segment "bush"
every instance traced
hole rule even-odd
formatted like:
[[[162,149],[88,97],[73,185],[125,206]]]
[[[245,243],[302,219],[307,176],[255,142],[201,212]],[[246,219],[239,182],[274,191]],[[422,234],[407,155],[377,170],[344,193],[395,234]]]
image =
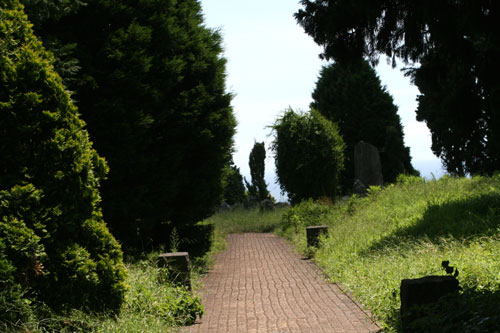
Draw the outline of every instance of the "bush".
[[[343,170],[344,157],[343,153],[344,145],[342,138],[339,134],[337,125],[329,121],[318,112],[312,109],[310,113],[295,113],[291,108],[272,125],[275,136],[272,147],[275,154],[276,171],[282,191],[287,192],[292,203],[297,203],[304,199],[326,197],[333,199],[338,191],[340,170]]]
[[[53,58],[33,34],[19,0],[1,2],[0,9],[0,131],[0,237],[2,241],[1,258],[2,283],[6,283],[11,295],[20,295],[28,301],[28,296],[56,307],[81,307],[97,310],[109,309],[116,310],[120,308],[126,288],[124,282],[125,273],[120,246],[109,232],[102,218],[98,188],[107,171],[107,164],[94,150],[70,97],[52,66]]]

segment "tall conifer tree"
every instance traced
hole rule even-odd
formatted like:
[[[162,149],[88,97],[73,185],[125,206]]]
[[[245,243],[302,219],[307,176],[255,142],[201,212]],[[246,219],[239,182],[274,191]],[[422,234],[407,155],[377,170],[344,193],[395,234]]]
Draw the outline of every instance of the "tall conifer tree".
[[[53,39],[64,45],[75,45],[73,56],[78,60],[80,79],[70,86],[96,147],[108,160],[111,172],[102,189],[104,215],[116,236],[129,247],[142,247],[151,243],[163,242],[174,226],[181,235],[195,223],[209,215],[221,199],[223,170],[230,158],[235,121],[230,104],[232,98],[225,88],[225,61],[222,57],[221,38],[218,33],[205,27],[199,1],[193,0],[89,0],[77,12],[57,19],[46,21],[36,28],[42,40]]]
[[[265,165],[266,151],[264,142],[255,142],[253,147],[249,155],[249,165],[251,176],[251,183],[248,183],[245,178],[245,182],[249,192],[249,194],[255,196],[260,202],[264,200],[269,198],[269,192],[267,189],[267,185],[265,181]]]
[[[406,73],[411,76],[422,94],[418,98],[417,120],[425,122],[431,131],[433,152],[442,159],[444,165],[449,172],[457,175],[472,174],[491,174],[500,168],[500,147],[497,143],[500,139],[500,84],[498,78],[500,71],[500,35],[498,25],[500,18],[500,2],[488,0],[469,1],[465,0],[449,1],[373,0],[352,1],[348,0],[301,0],[303,7],[295,15],[298,21],[324,50],[321,57],[344,62],[365,57],[375,64],[381,55],[386,55],[395,64],[398,58],[408,65],[419,63],[415,68],[410,68]]]
[[[84,124],[63,85],[61,79],[53,69],[53,57],[34,35],[18,0],[0,1],[0,232],[0,275],[6,274],[5,266],[11,272],[10,276],[0,276],[0,291],[19,285],[27,296],[43,301],[55,307],[67,306],[97,310],[109,309],[118,311],[124,298],[125,288],[124,279],[125,273],[120,246],[109,232],[101,215],[99,187],[108,170],[106,163],[93,148]],[[1,299],[0,306],[0,319],[13,314]]]
[[[400,173],[414,174],[416,171],[412,168],[409,148],[404,146],[402,125],[391,95],[382,86],[380,81],[375,72],[365,60],[354,63],[336,63],[323,68],[312,96],[313,100],[312,106],[328,119],[338,124],[340,132],[346,145],[345,156],[345,170],[341,177],[341,183],[344,190],[348,191],[352,188],[354,181],[354,146],[360,141],[365,141],[377,147],[381,156],[383,177],[385,182],[393,182]]]

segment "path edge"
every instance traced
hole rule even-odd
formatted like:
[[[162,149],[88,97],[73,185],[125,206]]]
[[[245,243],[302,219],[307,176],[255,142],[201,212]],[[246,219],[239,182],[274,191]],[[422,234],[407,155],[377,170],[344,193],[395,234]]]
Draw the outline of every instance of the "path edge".
[[[346,287],[341,284],[337,282],[331,282],[328,277],[326,273],[320,268],[317,262],[313,258],[303,258],[303,260],[306,259],[309,265],[319,272],[325,281],[330,284],[335,285],[339,288],[341,292],[349,298],[367,317],[374,325],[378,327],[378,329],[369,332],[372,333],[379,333],[383,332],[383,326],[380,322],[375,319],[375,315],[369,309],[364,307],[350,291]],[[294,248],[293,244],[291,244]],[[301,255],[303,254],[298,253]]]

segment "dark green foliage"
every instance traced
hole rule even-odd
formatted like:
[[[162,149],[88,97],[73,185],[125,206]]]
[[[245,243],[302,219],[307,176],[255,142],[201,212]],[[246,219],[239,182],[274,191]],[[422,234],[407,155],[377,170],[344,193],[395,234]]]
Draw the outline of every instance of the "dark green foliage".
[[[45,22],[35,28],[42,40],[57,40],[59,45],[70,46],[75,45],[73,56],[78,60],[80,80],[69,84],[97,149],[108,159],[111,170],[107,181],[102,185],[103,212],[112,232],[129,249],[139,249],[166,241],[174,225],[181,235],[195,223],[208,216],[220,201],[223,193],[222,182],[223,169],[229,161],[235,125],[235,120],[230,105],[231,95],[225,92],[225,60],[221,56],[221,38],[219,34],[205,27],[199,2],[195,0],[176,1],[170,0],[89,0],[77,12]]]
[[[31,23],[34,24],[35,34],[37,28],[42,26],[45,23],[61,19],[62,17],[76,13],[81,8],[85,6],[85,2],[78,0],[20,0],[26,9],[25,11],[28,16]],[[77,73],[80,68],[78,60],[73,55],[77,44],[72,44],[64,45],[56,38],[49,36],[42,36],[44,48],[52,52],[55,58],[53,65],[55,70],[61,77],[65,86],[76,84],[82,78],[77,78]]]
[[[344,143],[339,133],[338,126],[313,109],[308,113],[296,113],[290,108],[277,120],[273,126],[275,137],[272,147],[275,154],[276,172],[283,192],[287,192],[290,200],[294,204],[309,198],[317,199],[321,197],[327,197],[333,200],[338,191],[339,175],[344,165]]]
[[[107,164],[94,150],[77,112],[62,84],[60,77],[53,71],[53,56],[45,50],[33,34],[18,0],[0,2],[0,117],[0,260],[0,272],[8,277],[1,279],[13,294],[29,296],[57,307],[64,305],[100,310],[105,309],[118,310],[123,300],[125,291],[124,278],[125,273],[120,246],[109,232],[102,218],[98,188],[107,171]]]
[[[477,79],[477,71],[474,64],[470,61],[464,61],[444,51],[434,51],[422,59],[421,67],[413,72],[415,84],[419,87],[421,94],[418,98],[417,120],[425,121],[432,134],[432,151],[441,158],[447,171],[453,174],[462,176],[466,174],[491,173],[500,167],[500,151],[495,139],[500,135],[499,116],[498,111],[500,107],[499,100],[488,91],[484,91]]]
[[[37,26],[47,22],[57,20],[63,17],[77,12],[82,7],[86,5],[85,1],[77,0],[21,0],[20,2],[25,5],[27,15],[28,15],[30,22]]]
[[[323,68],[315,89],[312,95],[313,99],[312,107],[317,109],[321,114],[331,121],[338,123],[340,132],[346,145],[345,156],[345,170],[341,177],[341,184],[344,191],[350,191],[354,182],[354,146],[360,141],[365,141],[377,147],[380,153],[384,182],[394,182],[400,173],[413,174],[417,171],[412,168],[409,148],[405,147],[403,140],[404,136],[400,118],[391,96],[382,85],[373,68],[365,60],[357,63],[336,63]]]
[[[6,248],[2,238],[0,238],[0,330],[5,331],[11,323],[27,321],[33,315],[32,310],[24,298],[24,293],[20,284],[15,281],[16,268],[7,256],[5,252]]]
[[[243,182],[243,178],[238,167],[231,161],[231,164],[227,166],[225,170],[224,183],[224,201],[231,205],[238,203],[242,203],[246,197],[245,188]]]
[[[425,121],[432,133],[432,150],[443,162],[448,171],[457,175],[482,173],[491,174],[500,167],[500,149],[497,143],[500,139],[500,84],[498,80],[500,51],[500,35],[498,27],[500,8],[500,2],[487,0],[469,1],[465,0],[449,1],[374,0],[357,1],[345,0],[302,0],[303,7],[296,15],[297,20],[319,45],[324,47],[323,57],[341,62],[365,56],[376,63],[380,54],[384,54],[394,62],[397,56],[406,63],[419,62],[421,67],[408,71],[421,92],[416,118],[420,121]]]
[[[245,178],[245,183],[247,187],[249,194],[256,197],[260,202],[264,200],[269,198],[270,195],[265,182],[265,163],[266,153],[265,146],[264,142],[259,143],[255,142],[249,156],[249,163],[251,178],[251,183],[248,183]]]

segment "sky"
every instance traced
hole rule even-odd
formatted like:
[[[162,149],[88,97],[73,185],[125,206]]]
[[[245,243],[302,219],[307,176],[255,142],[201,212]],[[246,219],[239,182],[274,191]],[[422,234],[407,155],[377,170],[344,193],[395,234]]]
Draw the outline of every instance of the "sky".
[[[245,178],[250,181],[248,158],[255,141],[260,142],[265,141],[267,150],[266,165],[266,181],[271,194],[279,201],[286,200],[286,195],[282,195],[276,180],[273,154],[269,149],[272,139],[270,127],[284,110],[290,107],[296,110],[308,110],[321,67],[329,63],[319,59],[322,48],[313,41],[296,22],[293,16],[301,7],[297,0],[201,0],[206,27],[219,30],[223,38],[224,56],[227,60],[227,88],[234,96],[232,104],[238,124],[235,139],[235,148],[234,161]],[[376,69],[382,83],[393,97],[403,124],[405,137],[405,145],[409,147],[413,165],[426,178],[439,177],[444,173],[439,160],[431,151],[431,135],[425,124],[416,121],[415,116],[417,89],[400,71],[386,64],[385,58],[381,57],[380,63]]]

